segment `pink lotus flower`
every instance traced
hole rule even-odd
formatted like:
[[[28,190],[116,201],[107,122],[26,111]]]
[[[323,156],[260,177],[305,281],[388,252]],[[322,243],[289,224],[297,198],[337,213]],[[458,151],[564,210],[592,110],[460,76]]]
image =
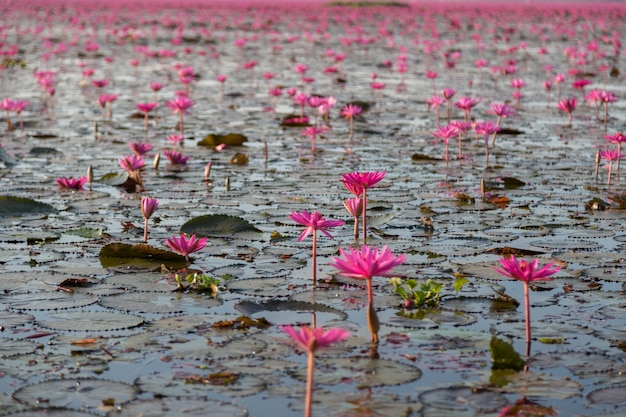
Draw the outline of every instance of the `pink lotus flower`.
[[[338,220],[325,220],[322,215],[316,211],[310,213],[305,210],[301,212],[292,212],[288,217],[294,221],[306,227],[298,238],[298,242],[306,239],[312,232],[315,236],[315,232],[319,230],[331,239],[334,237],[325,229],[342,226],[345,222]]]
[[[329,347],[344,340],[349,336],[349,332],[345,330],[337,328],[331,328],[327,330],[320,328],[311,328],[307,326],[302,326],[299,330],[289,326],[281,325],[280,327],[292,340],[298,347],[307,352],[308,359],[307,382],[304,417],[310,417],[313,397],[313,382],[315,354],[317,350]]]
[[[308,126],[302,131],[302,135],[305,136],[309,136],[311,139],[311,150],[314,155],[315,152],[315,140],[316,136],[328,130],[330,130],[330,128],[326,127]]]
[[[82,190],[83,185],[88,181],[88,177],[71,178],[64,177],[60,177],[56,179],[57,184],[62,188],[71,189],[78,191],[78,190]]]
[[[353,139],[354,127],[354,119],[362,114],[363,110],[360,106],[349,103],[341,110],[340,115],[344,117],[345,119],[349,119],[350,139],[351,140]]]
[[[118,162],[120,167],[131,173],[139,170],[145,166],[145,161],[141,156],[135,155],[127,155],[121,158],[120,158]]]
[[[577,101],[576,97],[570,97],[572,98],[567,98],[559,101],[557,105],[557,108],[567,113],[568,115],[568,127],[572,127],[572,112],[576,109],[577,105]]]
[[[341,275],[358,279],[362,279],[366,280],[368,295],[368,313],[367,317],[373,343],[378,343],[378,338],[379,324],[373,302],[372,278],[375,276],[389,276],[390,272],[397,266],[403,264],[406,258],[404,254],[396,257],[385,245],[380,249],[377,248],[373,249],[366,245],[364,245],[359,249],[350,248],[347,252],[340,248],[340,253],[343,258],[336,257],[332,259],[330,265],[338,269]]]
[[[146,132],[148,129],[148,123],[149,115],[148,115],[150,112],[158,107],[158,102],[149,102],[145,103],[136,103],[136,107],[140,112],[144,114],[144,125]]]
[[[174,114],[179,113],[179,126],[181,134],[184,138],[184,132],[183,115],[188,113],[188,109],[191,108],[195,104],[192,100],[185,96],[178,96],[174,99],[166,102],[167,107],[171,109]]]
[[[184,142],[184,139],[182,135],[178,135],[174,134],[166,137],[166,141],[172,143],[174,148],[174,150],[175,152],[178,144],[179,143],[181,143],[181,146]]]
[[[93,85],[98,88],[102,88],[108,85],[108,80],[104,79],[100,80],[92,80],[92,85]]]
[[[310,213],[305,210],[301,212],[292,212],[288,217],[297,223],[306,227],[300,235],[298,239],[299,242],[307,238],[311,234],[313,234],[312,257],[312,272],[313,284],[315,287],[316,281],[317,268],[316,257],[316,253],[317,231],[320,231],[333,240],[333,236],[326,230],[329,228],[338,227],[344,225],[345,222],[338,220],[330,220],[324,219],[322,215],[316,211]]]
[[[138,156],[142,156],[147,153],[151,148],[152,150],[152,144],[147,143],[135,142],[128,142],[129,146],[134,154]]]
[[[458,131],[456,127],[451,124],[449,124],[445,126],[438,126],[437,130],[432,134],[436,137],[443,140],[445,144],[445,153],[444,158],[447,163],[449,156],[449,143],[450,139],[457,135]]]
[[[189,263],[189,254],[197,252],[204,248],[207,244],[208,238],[206,237],[198,239],[194,233],[189,238],[183,233],[181,233],[179,238],[173,237],[166,239],[166,245],[172,249],[173,251],[178,253],[185,257],[185,258]]]
[[[148,230],[148,221],[150,217],[154,214],[158,207],[158,200],[154,198],[142,197],[141,202],[141,211],[144,218],[144,242],[147,242]]]
[[[23,100],[14,100],[9,110],[13,112],[17,113],[19,120],[20,126],[20,130],[23,130],[23,123],[22,112],[30,105],[29,101]]]
[[[501,258],[500,261],[502,268],[493,267],[496,271],[507,277],[522,281],[524,285],[526,325],[527,356],[530,354],[531,333],[530,320],[530,311],[529,288],[530,283],[538,281],[552,280],[551,276],[558,272],[561,268],[557,266],[552,269],[553,263],[550,263],[538,269],[538,258],[530,262],[523,259],[519,260],[512,254],[507,258]]]
[[[458,100],[453,104],[458,108],[459,108],[463,110],[465,114],[465,121],[468,122],[470,121],[470,113],[472,108],[474,107],[479,103],[476,99],[465,96],[458,98]]]
[[[183,165],[187,164],[187,163],[190,158],[190,156],[183,156],[182,153],[165,149],[163,152],[165,156],[171,164],[178,165]]]
[[[363,210],[363,200],[359,197],[353,197],[355,198],[350,198],[343,201],[343,204],[347,211],[353,216],[354,220],[354,239],[358,241],[359,235],[359,218],[362,214]]]
[[[614,161],[619,161],[625,156],[618,151],[620,150],[601,150],[598,152],[599,158],[609,161],[608,170],[608,179],[607,184],[610,185],[611,178],[612,174],[612,166]]]

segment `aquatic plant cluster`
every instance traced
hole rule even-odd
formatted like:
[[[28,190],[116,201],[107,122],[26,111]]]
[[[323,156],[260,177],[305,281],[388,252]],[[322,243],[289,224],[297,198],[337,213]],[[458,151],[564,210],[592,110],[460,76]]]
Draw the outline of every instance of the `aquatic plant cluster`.
[[[623,301],[626,279],[622,259],[626,198],[620,175],[624,123],[623,6],[534,6],[349,2],[328,4],[200,4],[196,1],[102,2],[35,2],[0,6],[0,111],[6,122],[0,137],[0,207],[1,323],[0,414],[23,416],[41,412],[80,416],[193,415],[418,416],[623,415],[626,402],[626,370]]]

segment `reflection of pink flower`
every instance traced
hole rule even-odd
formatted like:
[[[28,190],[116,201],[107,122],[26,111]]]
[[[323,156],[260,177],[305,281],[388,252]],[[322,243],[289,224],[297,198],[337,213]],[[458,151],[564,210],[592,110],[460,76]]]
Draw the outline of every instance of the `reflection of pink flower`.
[[[176,252],[184,256],[187,261],[189,261],[189,254],[200,251],[202,249],[207,245],[208,239],[206,237],[198,239],[194,233],[189,238],[183,233],[181,233],[179,238],[173,237],[166,239],[166,245]]]
[[[77,190],[82,190],[83,185],[88,181],[87,177],[71,178],[64,177],[60,177],[56,179],[57,184],[62,188]]]

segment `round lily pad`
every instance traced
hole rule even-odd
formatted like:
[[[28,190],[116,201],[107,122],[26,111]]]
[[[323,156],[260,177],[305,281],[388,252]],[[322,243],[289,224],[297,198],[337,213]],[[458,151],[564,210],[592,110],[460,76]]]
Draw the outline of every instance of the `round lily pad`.
[[[386,359],[372,359],[361,357],[355,358],[318,358],[315,362],[315,382],[319,384],[332,385],[336,385],[349,380],[353,381],[361,388],[367,388],[398,385],[414,381],[420,378],[422,373],[419,369],[413,366],[404,364]],[[296,378],[306,382],[306,368],[302,368],[292,374]]]
[[[97,302],[99,297],[87,294],[71,293],[60,291],[47,291],[43,292],[23,293],[11,295],[0,296],[0,302],[7,304],[10,308],[18,310],[60,310],[86,306]]]
[[[187,266],[188,264],[184,257],[173,252],[159,249],[143,243],[133,245],[115,242],[107,245],[102,248],[99,255],[100,262],[104,268],[119,267],[123,266],[127,267],[142,268],[158,268],[163,264],[170,268],[174,268],[178,269]]]
[[[148,400],[144,400],[134,401],[124,406],[120,411],[115,413],[116,416],[123,417],[135,417],[139,416],[154,417],[241,417],[248,417],[248,410],[240,406],[234,404],[212,400],[194,399],[182,399],[174,397],[167,397]]]
[[[452,386],[439,388],[424,392],[419,395],[419,399],[425,406],[424,412],[430,408],[449,411],[451,416],[453,412],[462,412],[466,415],[473,415],[477,413],[496,412],[507,404],[507,400],[503,395],[496,392],[483,390],[474,390],[470,387],[462,386]]]
[[[18,217],[30,215],[43,215],[53,213],[57,211],[54,207],[48,204],[36,201],[29,198],[19,197],[4,195],[0,195],[0,217]]]
[[[104,405],[121,405],[133,399],[139,394],[134,386],[123,383],[92,378],[67,378],[50,380],[31,385],[21,388],[14,392],[13,397],[16,401],[26,405],[44,407],[61,407],[84,408],[90,410],[97,411]]]
[[[88,332],[105,331],[110,331],[134,328],[144,324],[144,319],[140,317],[128,314],[98,311],[72,311],[68,312],[60,312],[49,315],[46,319],[36,321],[42,327],[54,330],[69,331],[84,331]]]
[[[19,355],[24,354],[32,353],[39,349],[43,348],[43,345],[29,340],[17,340],[5,338],[0,338],[0,357],[5,358]]]
[[[261,231],[244,219],[239,217],[221,214],[214,214],[210,215],[206,215],[193,218],[184,223],[180,230],[183,233],[190,234],[194,234],[201,237],[228,237],[236,235],[240,235],[258,239],[261,235]]]

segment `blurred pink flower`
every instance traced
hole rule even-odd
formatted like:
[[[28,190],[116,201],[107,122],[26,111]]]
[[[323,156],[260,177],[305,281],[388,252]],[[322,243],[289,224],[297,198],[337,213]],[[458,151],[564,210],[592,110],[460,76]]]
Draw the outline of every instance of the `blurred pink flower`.
[[[64,177],[60,177],[56,179],[57,184],[62,188],[77,190],[82,190],[83,185],[88,181],[87,177],[71,178]]]
[[[151,149],[152,149],[152,144],[148,143],[134,142],[128,142],[129,146],[134,154],[138,156],[141,156],[145,154]]]
[[[288,217],[297,223],[306,227],[300,235],[297,241],[302,241],[312,233],[319,230],[331,239],[334,237],[326,230],[329,228],[338,227],[344,225],[346,222],[339,220],[330,220],[324,219],[322,215],[316,211],[310,213],[304,209],[302,212],[292,212]]]
[[[118,162],[120,167],[124,169],[129,172],[137,171],[144,167],[145,163],[144,159],[140,156],[136,155],[125,155],[124,157],[120,158]]]

